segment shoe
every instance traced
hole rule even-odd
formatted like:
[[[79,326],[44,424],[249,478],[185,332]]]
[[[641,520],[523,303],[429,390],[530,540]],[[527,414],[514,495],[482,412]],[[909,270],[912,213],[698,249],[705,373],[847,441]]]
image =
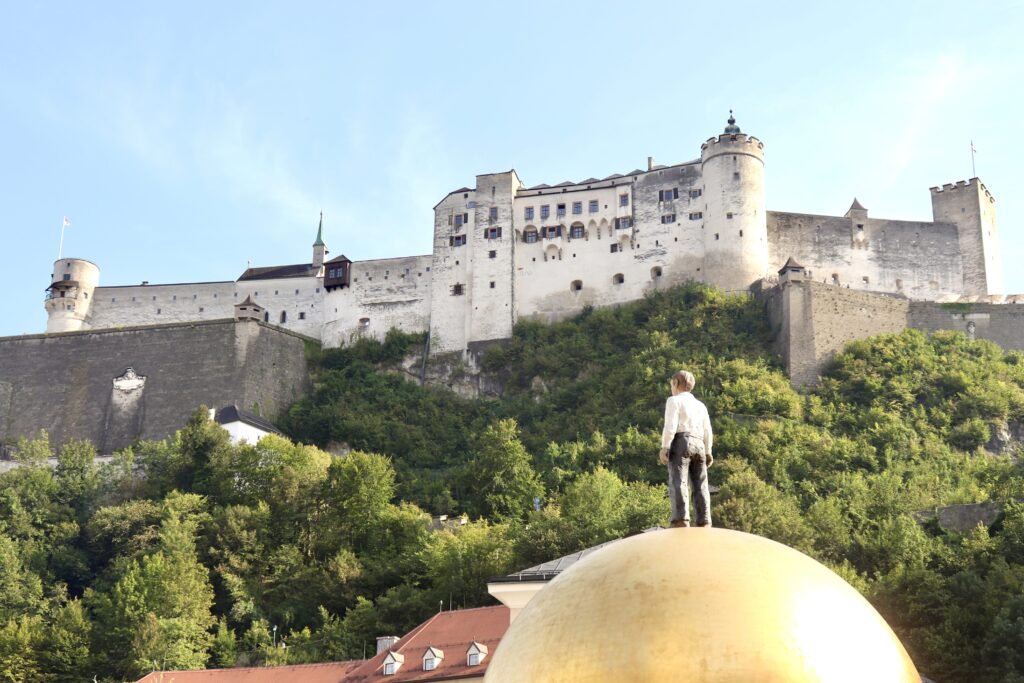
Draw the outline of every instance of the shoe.
[[[670,523],[670,528],[688,528],[690,525],[689,521],[685,520],[675,520]]]

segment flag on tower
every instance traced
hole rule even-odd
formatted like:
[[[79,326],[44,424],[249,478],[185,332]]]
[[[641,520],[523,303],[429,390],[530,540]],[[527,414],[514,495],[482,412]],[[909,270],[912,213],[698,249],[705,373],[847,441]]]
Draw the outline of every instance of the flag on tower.
[[[67,216],[63,216],[63,227],[67,227],[71,224]]]
[[[971,149],[972,153],[976,153],[977,151],[973,141],[971,141]]]

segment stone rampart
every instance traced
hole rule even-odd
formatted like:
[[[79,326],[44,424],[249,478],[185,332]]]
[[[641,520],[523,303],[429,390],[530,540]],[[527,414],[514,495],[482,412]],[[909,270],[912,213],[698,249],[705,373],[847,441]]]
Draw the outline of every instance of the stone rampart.
[[[296,333],[254,321],[221,320],[153,326],[0,338],[0,444],[47,430],[54,445],[77,439],[91,440],[103,454],[122,448],[139,439],[159,439],[174,433],[200,404],[217,407],[233,403],[274,420],[310,387],[304,344],[313,341]]]
[[[913,301],[900,297],[804,280],[775,284],[764,283],[759,295],[765,300],[767,314],[775,336],[775,349],[783,358],[787,373],[795,386],[814,386],[832,358],[849,342],[884,333],[897,333],[909,327],[932,333],[939,330],[959,330],[973,338],[991,340],[1007,350],[1024,350],[1024,304],[944,303]]]

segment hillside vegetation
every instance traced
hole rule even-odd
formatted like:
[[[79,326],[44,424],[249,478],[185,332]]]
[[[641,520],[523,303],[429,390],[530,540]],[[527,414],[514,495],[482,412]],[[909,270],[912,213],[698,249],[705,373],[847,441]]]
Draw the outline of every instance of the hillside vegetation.
[[[906,332],[852,344],[836,360],[820,388],[804,396],[794,391],[767,349],[768,332],[758,303],[694,285],[666,291],[625,307],[592,310],[553,326],[520,322],[510,343],[487,353],[482,367],[505,387],[500,401],[470,400],[381,371],[423,345],[423,337],[391,333],[383,344],[371,341],[315,353],[315,391],[293,407],[281,425],[299,444],[271,436],[256,446],[236,446],[200,412],[168,441],[141,443],[98,468],[88,443],[61,448],[56,471],[44,464],[51,450],[45,438],[19,444],[25,467],[0,475],[0,666],[9,681],[71,681],[93,676],[127,681],[154,668],[186,668],[358,658],[371,653],[376,635],[403,632],[439,607],[487,605],[486,579],[667,521],[663,468],[656,463],[661,414],[671,372],[685,366],[699,378],[695,393],[710,406],[717,435],[712,482],[722,490],[713,501],[715,524],[778,539],[830,565],[869,597],[894,627],[923,672],[938,681],[1024,681],[1024,504],[1024,473],[1013,454],[991,455],[983,447],[1024,419],[1024,356],[955,334]],[[939,505],[996,501],[1004,510],[995,524],[962,534],[942,530],[926,513]],[[467,515],[468,523],[430,531],[430,514]],[[342,446],[352,450],[340,458],[320,449]]]

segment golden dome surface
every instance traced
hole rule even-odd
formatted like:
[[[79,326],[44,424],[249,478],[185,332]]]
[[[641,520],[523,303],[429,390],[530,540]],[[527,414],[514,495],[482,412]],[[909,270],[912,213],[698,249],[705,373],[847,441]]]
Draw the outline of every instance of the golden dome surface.
[[[562,573],[531,600],[505,634],[486,672],[485,683],[664,683],[759,683],[920,683],[921,679],[901,643],[883,619],[857,591],[829,569],[798,551],[761,537],[722,529],[689,528],[661,530],[624,539],[592,554]]]

